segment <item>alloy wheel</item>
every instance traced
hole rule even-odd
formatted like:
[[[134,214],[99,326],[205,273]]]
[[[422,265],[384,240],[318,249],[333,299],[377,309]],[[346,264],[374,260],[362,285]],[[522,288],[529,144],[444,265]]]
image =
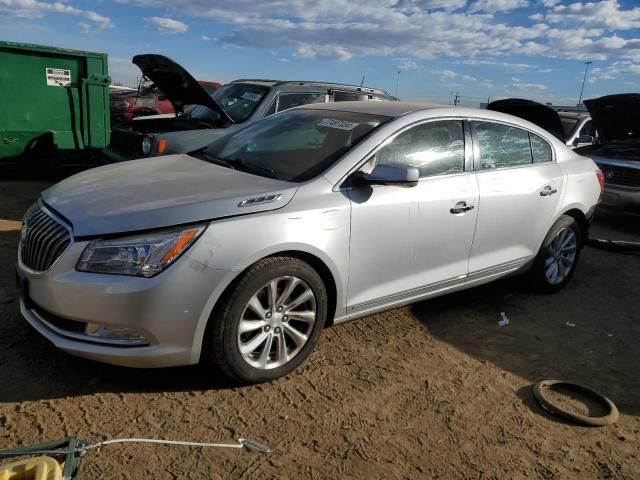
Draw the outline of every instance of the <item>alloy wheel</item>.
[[[238,347],[243,359],[254,368],[263,369],[271,369],[283,366],[298,354],[310,338],[317,316],[316,300],[313,291],[305,281],[295,276],[283,276],[270,281],[251,296],[241,315],[237,334]]]
[[[547,257],[545,260],[545,276],[549,283],[556,285],[565,280],[573,268],[575,262],[578,246],[576,234],[572,228],[566,227],[556,234],[547,249]]]

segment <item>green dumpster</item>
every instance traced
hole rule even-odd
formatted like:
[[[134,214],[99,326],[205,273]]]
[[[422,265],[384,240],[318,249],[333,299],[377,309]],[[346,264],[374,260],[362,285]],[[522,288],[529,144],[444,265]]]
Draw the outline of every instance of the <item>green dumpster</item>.
[[[21,162],[29,160],[42,160],[52,163],[83,163],[99,157],[101,151],[110,141],[109,89],[110,79],[108,75],[107,55],[103,54],[35,45],[0,42],[0,162]]]

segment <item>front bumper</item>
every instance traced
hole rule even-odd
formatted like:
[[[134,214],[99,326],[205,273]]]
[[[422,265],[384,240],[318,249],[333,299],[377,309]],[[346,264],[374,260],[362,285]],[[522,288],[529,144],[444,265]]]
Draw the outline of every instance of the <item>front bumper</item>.
[[[59,348],[71,354],[107,363],[130,367],[165,367],[191,364],[199,362],[201,342],[197,332],[202,332],[202,320],[206,321],[213,291],[223,280],[228,272],[205,267],[184,255],[166,270],[155,277],[149,278],[79,272],[74,267],[87,242],[79,242],[71,245],[50,270],[42,273],[32,272],[19,261],[17,266],[18,274],[29,285],[20,303],[21,314],[37,331]],[[132,329],[144,335],[147,345],[115,345],[88,337],[82,333],[84,323]],[[60,324],[49,320],[59,317],[63,320]],[[76,324],[79,328],[67,328]]]

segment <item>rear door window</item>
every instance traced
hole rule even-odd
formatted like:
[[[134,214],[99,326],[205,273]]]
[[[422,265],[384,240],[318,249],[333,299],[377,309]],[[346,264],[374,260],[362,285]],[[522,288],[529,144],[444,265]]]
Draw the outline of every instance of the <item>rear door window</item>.
[[[501,168],[514,167],[523,165],[532,164],[532,155],[529,135],[527,131],[514,127],[497,123],[475,121],[477,122],[472,122],[472,127],[475,131],[479,146],[480,160],[480,170],[487,170]]]
[[[529,133],[530,138],[532,155],[533,159],[533,163],[539,163],[550,162],[553,160],[552,151],[550,145],[544,140],[540,137],[532,133]]]

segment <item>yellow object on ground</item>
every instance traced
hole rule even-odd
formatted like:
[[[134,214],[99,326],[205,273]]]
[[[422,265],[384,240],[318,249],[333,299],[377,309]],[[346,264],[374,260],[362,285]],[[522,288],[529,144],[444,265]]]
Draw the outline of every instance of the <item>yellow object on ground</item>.
[[[62,480],[62,471],[60,466],[56,460],[50,457],[45,456],[41,456],[5,465],[0,465],[0,480]]]

